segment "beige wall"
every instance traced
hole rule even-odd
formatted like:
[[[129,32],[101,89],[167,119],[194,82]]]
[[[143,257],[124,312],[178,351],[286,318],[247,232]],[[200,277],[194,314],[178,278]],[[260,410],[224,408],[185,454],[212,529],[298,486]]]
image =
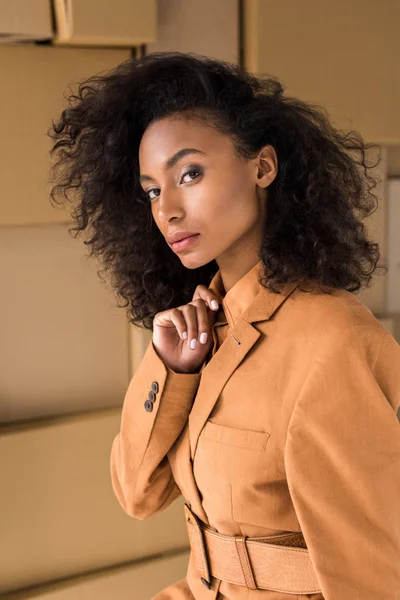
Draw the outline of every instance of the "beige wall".
[[[160,51],[170,51],[191,52],[213,56],[220,59],[237,63],[239,59],[239,0],[205,0],[200,2],[192,0],[158,0],[158,13],[159,21],[157,41],[147,44],[146,49],[147,54]]]
[[[400,145],[387,145],[388,157],[388,177],[400,177]]]
[[[106,70],[129,58],[130,50],[66,48],[28,44],[0,45],[0,72],[2,76],[2,92],[0,100],[0,118],[3,142],[0,146],[0,159],[2,186],[0,200],[0,225],[25,225],[61,223],[67,221],[68,216],[66,211],[54,208],[48,201],[49,151],[52,142],[45,134],[51,124],[51,120],[56,118],[67,105],[63,95],[68,92],[67,86],[102,70]]]
[[[117,502],[112,489],[109,472],[109,455],[112,441],[119,429],[120,409],[93,412],[84,416],[54,419],[46,422],[16,425],[2,431],[0,437],[0,471],[2,475],[2,491],[0,495],[1,533],[0,556],[0,594],[10,590],[34,585],[47,580],[54,580],[108,567],[116,564],[135,561],[174,549],[184,551],[187,545],[187,535],[183,512],[183,498],[178,499],[164,514],[160,513],[147,521],[136,521],[126,515]]]
[[[130,369],[129,346],[129,328],[122,312],[113,306],[114,296],[98,279],[95,261],[84,260],[81,241],[73,239],[68,233],[68,226],[63,224],[27,225],[0,226],[0,268],[3,292],[0,296],[0,312],[2,323],[2,343],[0,347],[0,362],[3,366],[1,381],[0,421],[6,422],[80,413],[107,407],[119,406],[129,380]]]
[[[358,128],[367,140],[387,144],[400,144],[400,78],[398,72],[398,58],[400,54],[400,38],[398,30],[400,19],[400,3],[395,0],[308,0],[304,2],[289,0],[278,2],[271,0],[245,0],[245,64],[251,71],[275,74],[286,84],[286,93],[321,104],[327,109],[338,126]]]

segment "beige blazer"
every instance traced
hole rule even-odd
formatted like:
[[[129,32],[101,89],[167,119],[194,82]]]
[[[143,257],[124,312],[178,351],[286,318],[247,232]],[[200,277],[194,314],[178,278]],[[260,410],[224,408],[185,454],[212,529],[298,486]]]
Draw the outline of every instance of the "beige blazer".
[[[356,296],[344,290],[333,290],[333,295],[301,291],[297,284],[284,285],[280,296],[268,291],[257,281],[259,262],[221,300],[228,324],[222,344],[218,348],[217,321],[213,328],[214,346],[212,355],[199,374],[177,374],[166,367],[150,342],[124,397],[120,430],[111,448],[111,480],[116,496],[126,513],[137,519],[145,519],[165,509],[181,494],[201,520],[222,534],[256,536],[302,531],[322,594],[311,594],[306,598],[332,600],[400,600],[400,427],[396,412],[400,405],[400,345]],[[284,600],[300,600],[307,596],[267,590],[254,590],[213,577],[210,591],[202,583],[191,552],[186,577],[161,591],[152,600]],[[222,288],[219,270],[209,287],[220,295]],[[155,393],[149,410],[144,406],[151,390]]]

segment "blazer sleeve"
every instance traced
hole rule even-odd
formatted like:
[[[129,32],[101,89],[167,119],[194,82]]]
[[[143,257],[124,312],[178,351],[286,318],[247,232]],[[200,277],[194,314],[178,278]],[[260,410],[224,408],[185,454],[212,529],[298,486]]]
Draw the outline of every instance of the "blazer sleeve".
[[[288,428],[285,449],[285,466],[288,486],[298,520],[325,600],[400,600],[400,425],[396,412],[400,404],[400,346],[389,332],[382,326],[348,326],[339,333],[332,334],[317,355],[297,398]]]
[[[167,454],[186,424],[201,376],[197,373],[177,373],[167,367],[157,353],[151,339],[140,364],[131,380],[124,399],[121,415],[120,430],[112,442],[110,464],[112,487],[119,502],[128,515],[141,520],[145,519],[167,508],[181,493],[173,477]],[[151,412],[146,410],[145,404],[152,389],[156,390]]]

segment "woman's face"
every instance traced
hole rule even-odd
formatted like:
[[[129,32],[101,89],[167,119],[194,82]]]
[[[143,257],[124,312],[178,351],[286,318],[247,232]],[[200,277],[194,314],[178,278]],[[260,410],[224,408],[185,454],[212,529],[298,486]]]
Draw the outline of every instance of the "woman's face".
[[[237,262],[253,260],[254,265],[258,260],[265,212],[266,188],[276,176],[276,153],[270,145],[255,159],[247,162],[236,156],[231,138],[218,132],[215,128],[175,116],[152,123],[146,130],[141,140],[139,151],[141,186],[148,195],[148,200],[155,223],[164,237],[178,231],[188,231],[200,234],[191,246],[175,252],[184,266],[190,269],[200,267],[215,259],[219,266],[232,266]],[[181,154],[171,167],[166,169],[167,161],[184,149],[196,149],[196,152]],[[172,245],[165,239],[173,253]]]

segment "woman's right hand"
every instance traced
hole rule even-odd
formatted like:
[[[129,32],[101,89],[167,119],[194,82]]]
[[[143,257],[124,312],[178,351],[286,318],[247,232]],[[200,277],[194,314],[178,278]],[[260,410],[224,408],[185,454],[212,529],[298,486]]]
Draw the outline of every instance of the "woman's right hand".
[[[156,314],[153,321],[153,336],[152,341],[158,355],[169,368],[178,373],[193,373],[197,371],[203,362],[213,344],[212,329],[219,308],[217,296],[205,285],[201,284],[196,287],[192,301],[185,305],[163,311]],[[191,340],[196,340],[196,348],[191,347]],[[205,334],[207,334],[207,340],[202,343]],[[216,301],[216,307],[212,306],[212,301]],[[185,340],[184,332],[188,333]]]

